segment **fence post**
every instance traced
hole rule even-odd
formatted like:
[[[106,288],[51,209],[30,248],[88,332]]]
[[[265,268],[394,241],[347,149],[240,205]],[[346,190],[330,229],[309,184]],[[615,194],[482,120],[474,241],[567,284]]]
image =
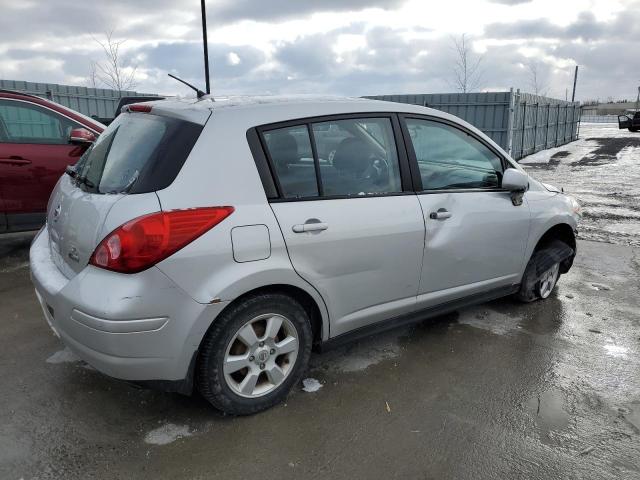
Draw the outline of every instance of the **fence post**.
[[[523,104],[523,114],[522,129],[521,148],[520,153],[520,157],[518,158],[523,158],[524,156],[525,133],[526,125],[526,109],[527,105],[526,100]]]
[[[536,114],[535,119],[534,134],[533,149],[532,153],[536,153],[537,141],[538,120],[539,114],[539,99],[536,105]]]
[[[550,127],[549,123],[550,119],[550,115],[551,105],[549,102],[546,106],[547,108],[547,117],[545,127],[545,135],[544,148],[546,149],[548,146],[548,136]]]
[[[579,112],[578,120],[577,123],[576,136],[576,140],[579,139],[579,134],[581,122],[582,112],[582,107],[581,105]]]
[[[515,98],[513,90],[513,87],[511,87],[509,93],[508,119],[507,120],[507,153],[512,156],[513,130],[514,124],[514,106]]]
[[[559,103],[557,105],[557,111],[556,128],[555,143],[551,146],[555,147],[558,146],[559,125],[560,123],[559,119],[560,109],[561,107]]]

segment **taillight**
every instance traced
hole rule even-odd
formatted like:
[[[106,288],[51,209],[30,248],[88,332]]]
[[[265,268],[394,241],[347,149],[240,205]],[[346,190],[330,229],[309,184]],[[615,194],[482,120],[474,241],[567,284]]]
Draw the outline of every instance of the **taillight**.
[[[125,106],[126,111],[133,112],[147,113],[151,112],[152,108],[150,105],[140,104],[131,104],[127,106]]]
[[[94,266],[122,273],[136,273],[147,269],[176,252],[221,222],[233,212],[235,208],[228,206],[209,207],[159,212],[139,217],[128,222],[119,227],[104,238],[96,248],[91,257],[89,263]]]

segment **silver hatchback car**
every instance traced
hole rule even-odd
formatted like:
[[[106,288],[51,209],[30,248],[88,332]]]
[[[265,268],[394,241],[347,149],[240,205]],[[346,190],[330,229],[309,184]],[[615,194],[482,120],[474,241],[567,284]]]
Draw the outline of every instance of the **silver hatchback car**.
[[[191,393],[195,387],[216,407],[230,414],[251,414],[279,403],[303,376],[313,346],[326,345],[513,293],[526,302],[549,297],[560,275],[570,269],[576,250],[575,234],[580,207],[574,199],[529,177],[508,155],[483,133],[454,116],[423,107],[360,99],[308,97],[260,97],[214,101],[208,97],[198,100],[169,100],[130,105],[58,183],[49,201],[47,223],[32,243],[30,259],[33,282],[48,323],[70,350],[106,375],[169,391]]]

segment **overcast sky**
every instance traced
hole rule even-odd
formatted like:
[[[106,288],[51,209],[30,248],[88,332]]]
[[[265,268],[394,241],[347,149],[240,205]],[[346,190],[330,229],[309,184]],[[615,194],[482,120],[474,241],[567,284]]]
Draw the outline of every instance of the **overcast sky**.
[[[454,57],[451,38],[466,33],[472,42],[473,54],[482,57],[479,90],[503,90],[512,87],[532,92],[530,65],[536,65],[540,85],[552,96],[564,98],[566,89],[571,89],[574,65],[580,65],[577,99],[635,98],[640,79],[640,0],[225,0],[208,0],[209,44],[214,94],[323,93],[351,95],[448,92],[454,90],[452,72]],[[0,0],[0,79],[88,85],[91,62],[105,59],[95,39],[103,39],[106,31],[113,29],[115,38],[127,40],[122,47],[123,63],[136,71],[137,91],[172,94],[187,91],[166,75],[169,71],[203,87],[200,0],[94,0],[86,3],[75,0]]]

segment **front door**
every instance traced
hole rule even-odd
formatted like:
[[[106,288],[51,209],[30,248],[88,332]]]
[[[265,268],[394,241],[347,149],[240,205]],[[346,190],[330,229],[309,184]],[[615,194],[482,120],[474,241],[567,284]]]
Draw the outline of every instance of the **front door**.
[[[405,118],[406,131],[413,150],[410,154],[418,168],[422,189],[418,196],[424,215],[426,227],[425,249],[418,301],[421,306],[433,305],[482,292],[519,283],[524,263],[524,255],[529,232],[530,214],[527,202],[515,206],[509,192],[501,190],[500,185],[505,162],[494,150],[469,133],[451,124],[422,118]]]
[[[262,131],[262,133],[282,199],[270,203],[282,231],[293,266],[297,273],[320,292],[330,313],[332,336],[413,310],[416,302],[424,244],[424,222],[419,202],[415,194],[404,192],[402,178],[406,166],[406,156],[399,155],[396,145],[392,117],[338,119]]]
[[[47,202],[53,188],[67,166],[76,162],[86,148],[68,144],[69,131],[78,125],[67,119],[44,108],[23,101],[3,99],[0,102],[0,190],[2,197],[1,203],[10,230],[18,230],[37,227],[44,222]]]

